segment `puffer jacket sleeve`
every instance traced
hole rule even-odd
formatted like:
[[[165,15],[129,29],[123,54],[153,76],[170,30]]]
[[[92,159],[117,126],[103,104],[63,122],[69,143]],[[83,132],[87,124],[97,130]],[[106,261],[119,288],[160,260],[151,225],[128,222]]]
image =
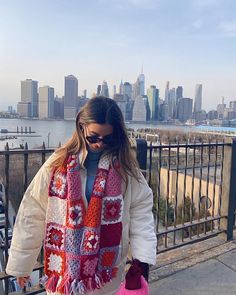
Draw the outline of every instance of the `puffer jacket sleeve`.
[[[53,156],[51,156],[40,169],[30,184],[25,193],[20,206],[16,219],[13,232],[13,236],[10,249],[8,262],[6,269],[7,274],[18,277],[29,276],[33,269],[40,251],[44,237],[45,231],[45,225],[48,196],[48,190],[51,173],[51,168],[48,166]]]
[[[131,178],[131,188],[130,221],[130,241],[131,253],[133,258],[138,260],[152,265],[156,264],[156,251],[157,241],[155,232],[154,227],[154,222],[152,210],[153,202],[153,195],[151,190],[141,172],[139,183],[135,178]]]

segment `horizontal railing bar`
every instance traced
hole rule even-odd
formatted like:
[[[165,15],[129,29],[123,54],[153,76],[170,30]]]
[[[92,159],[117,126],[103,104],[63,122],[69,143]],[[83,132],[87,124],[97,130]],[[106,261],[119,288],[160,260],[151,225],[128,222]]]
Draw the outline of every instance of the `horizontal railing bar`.
[[[51,148],[49,149],[28,149],[14,150],[10,150],[0,151],[0,155],[11,155],[20,154],[24,155],[25,154],[42,153],[51,153],[55,151],[55,149],[51,149]]]
[[[168,144],[152,145],[151,147],[149,146],[146,148],[150,149],[154,149],[171,148],[179,148],[184,147],[182,148],[190,147],[188,148],[201,147],[206,147],[223,146],[230,146],[233,144],[229,143],[191,143],[187,144],[183,143],[185,144],[172,144],[166,145]]]
[[[198,238],[196,238],[192,236],[192,239],[188,239],[187,242],[185,237],[185,241],[178,244],[171,244],[171,245],[164,248],[164,247],[160,249],[160,245],[158,248],[157,254],[163,253],[169,251],[169,250],[173,250],[177,248],[179,248],[183,246],[195,243],[209,239],[214,237],[220,234],[226,232],[223,230],[218,230],[215,232],[211,232],[203,235],[195,236]]]
[[[206,219],[205,218],[203,219],[197,220],[193,220],[191,224],[191,222],[185,222],[184,225],[177,225],[176,227],[172,226],[168,227],[168,229],[167,230],[156,233],[157,238],[159,236],[160,236],[173,232],[180,230],[186,229],[194,226],[210,222],[222,219],[223,218],[227,218],[227,216],[218,216],[214,217],[210,217]]]

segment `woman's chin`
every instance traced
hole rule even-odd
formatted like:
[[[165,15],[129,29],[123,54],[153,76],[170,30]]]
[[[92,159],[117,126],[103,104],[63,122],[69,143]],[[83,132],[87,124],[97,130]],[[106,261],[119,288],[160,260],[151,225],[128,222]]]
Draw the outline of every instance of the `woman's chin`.
[[[104,147],[100,148],[96,148],[89,146],[88,145],[88,150],[92,152],[98,153],[103,151],[105,148]]]

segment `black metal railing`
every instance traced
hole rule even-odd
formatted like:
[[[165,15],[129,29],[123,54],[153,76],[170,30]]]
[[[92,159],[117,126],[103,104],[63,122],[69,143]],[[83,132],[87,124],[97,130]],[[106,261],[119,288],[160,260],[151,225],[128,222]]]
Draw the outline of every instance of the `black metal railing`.
[[[160,253],[186,244],[200,241],[222,233],[226,234],[226,239],[232,239],[235,222],[236,178],[236,141],[229,142],[201,143],[182,143],[172,144],[160,143],[147,145],[147,141],[140,138],[137,142],[137,156],[140,166],[148,181],[153,191],[154,199],[153,213],[154,213],[158,247],[157,252]],[[20,200],[30,181],[47,158],[55,150],[45,148],[29,150],[27,144],[23,150],[9,150],[7,146],[5,151],[0,151],[0,173],[5,189],[4,208],[5,206],[4,242],[0,251],[4,252],[3,271],[7,263],[9,244],[9,229],[12,225],[11,206],[16,213]],[[4,295],[12,293],[11,278],[3,272],[0,275],[0,283],[4,281]],[[43,292],[42,286],[27,289],[27,294],[35,294]],[[41,277],[43,268],[41,255],[35,268]],[[22,183],[15,184],[19,179],[19,175],[22,175]]]
[[[0,293],[6,295],[10,294],[16,290],[16,282],[12,280],[11,276],[8,276],[4,271],[7,263],[9,246],[10,242],[9,231],[13,225],[15,218],[21,199],[31,180],[49,155],[53,153],[54,149],[46,149],[44,143],[41,149],[29,149],[26,142],[24,149],[14,150],[9,149],[8,145],[6,145],[5,150],[0,152],[0,165],[1,169],[0,174],[2,178],[2,191],[4,210],[4,232],[2,242],[0,249],[2,272],[0,272]],[[45,289],[39,285],[22,290],[28,294],[35,294],[42,293]],[[38,271],[40,277],[42,276],[43,266],[43,256],[41,253],[39,260],[35,266],[34,271]]]
[[[225,158],[231,158],[230,167],[233,167],[234,160],[230,153],[234,150],[234,144],[222,142],[220,143],[186,143],[150,145],[147,149],[148,159],[147,165],[148,175],[147,177],[154,194],[154,212],[158,242],[158,253],[184,245],[212,237],[221,233],[226,232],[229,240],[232,236],[233,226],[228,226],[230,222],[234,223],[234,215],[235,201],[233,201],[233,195],[224,191],[226,183],[231,179],[229,188],[234,184],[232,182],[234,170],[232,169],[227,172]],[[224,223],[227,218],[227,228],[225,228]],[[223,201],[225,206],[222,207]],[[227,205],[231,202],[231,206]],[[233,212],[229,212],[232,208]]]

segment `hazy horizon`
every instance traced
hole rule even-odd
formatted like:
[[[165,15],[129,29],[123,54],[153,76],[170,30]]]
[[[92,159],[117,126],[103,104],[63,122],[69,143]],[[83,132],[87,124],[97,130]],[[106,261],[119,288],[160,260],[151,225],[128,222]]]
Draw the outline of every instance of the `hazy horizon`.
[[[119,88],[120,81],[134,83],[140,73],[143,66],[146,82],[146,89],[151,85],[156,85],[160,90],[160,95],[163,99],[166,81],[170,81],[170,88],[180,86],[184,87],[184,97],[194,98],[195,84],[203,84],[203,108],[207,110],[215,108],[223,95],[227,103],[231,100],[236,100],[236,79],[235,70],[236,60],[235,56],[236,48],[236,1],[231,0],[95,0],[90,2],[57,0],[46,1],[12,0],[8,2],[0,0],[0,72],[0,110],[7,109],[8,104],[15,107],[20,98],[20,81],[29,78],[39,81],[39,86],[49,85],[55,88],[55,94],[62,96],[64,92],[64,76],[71,74],[75,75],[79,81],[79,95],[87,88],[89,96],[96,91],[97,85],[106,80],[109,86],[110,94],[113,94],[113,85]]]

